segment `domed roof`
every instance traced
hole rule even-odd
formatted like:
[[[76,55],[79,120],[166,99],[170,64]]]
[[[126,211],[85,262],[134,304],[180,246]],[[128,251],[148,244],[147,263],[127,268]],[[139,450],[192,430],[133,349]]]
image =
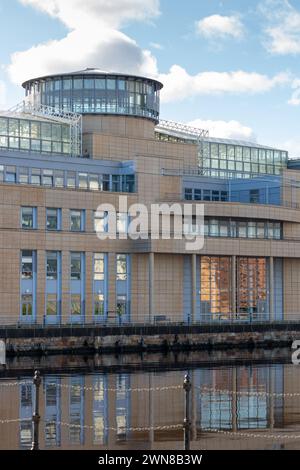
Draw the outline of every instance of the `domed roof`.
[[[26,85],[32,82],[36,82],[42,80],[44,80],[56,77],[65,77],[78,76],[93,75],[119,77],[126,77],[148,81],[157,83],[158,89],[163,88],[163,84],[157,80],[149,77],[117,72],[107,71],[102,70],[98,68],[94,68],[86,68],[82,70],[71,72],[67,72],[55,74],[52,74],[34,78],[27,80],[22,84],[23,88],[26,88]]]

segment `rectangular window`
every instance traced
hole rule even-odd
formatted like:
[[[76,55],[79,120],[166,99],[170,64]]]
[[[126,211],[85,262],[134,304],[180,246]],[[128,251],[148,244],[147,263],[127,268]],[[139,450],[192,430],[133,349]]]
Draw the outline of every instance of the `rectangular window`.
[[[57,280],[58,272],[58,252],[54,251],[48,251],[46,254],[46,272],[47,280]]]
[[[76,173],[72,171],[67,171],[67,187],[70,188],[75,188],[76,186]]]
[[[192,200],[192,189],[190,188],[185,188],[185,200]]]
[[[81,280],[81,253],[79,252],[72,252],[71,255],[71,264],[70,268],[71,276],[71,280]]]
[[[78,180],[79,188],[82,189],[87,189],[88,187],[88,177],[87,173],[79,173],[78,176]]]
[[[127,296],[118,294],[117,297],[117,314],[120,318],[121,317],[127,314]]]
[[[62,170],[55,170],[54,173],[54,186],[57,187],[64,187],[64,171]]]
[[[90,174],[89,177],[89,189],[92,190],[99,190],[99,176],[96,174]]]
[[[115,192],[119,192],[121,191],[120,182],[120,176],[118,175],[112,175],[112,191]]]
[[[202,198],[202,194],[201,189],[195,189],[194,192],[194,200],[197,201],[201,200]]]
[[[24,229],[35,229],[36,227],[36,207],[22,207],[21,210],[21,228]]]
[[[53,170],[48,170],[44,169],[43,171],[43,175],[42,182],[43,186],[47,186],[52,187],[53,185]]]
[[[32,279],[33,277],[33,260],[34,252],[29,250],[23,250],[22,253],[21,265],[21,269],[22,279]]]
[[[128,274],[128,270],[127,255],[125,254],[118,254],[117,257],[117,277],[116,275],[117,280],[127,280]]]
[[[103,316],[104,314],[104,295],[102,294],[94,294],[94,315],[97,316]]]
[[[245,222],[238,222],[238,237],[241,238],[246,238],[247,236],[247,223]]]
[[[19,183],[22,184],[28,184],[29,182],[29,169],[24,167],[21,167],[19,171]]]
[[[257,226],[256,222],[248,222],[248,238],[257,238]]]
[[[77,316],[81,315],[81,295],[79,294],[71,294],[71,315]]]
[[[103,191],[110,191],[110,175],[106,174],[103,174],[102,177],[102,183]]]
[[[102,253],[95,253],[94,256],[94,280],[100,281],[104,280],[105,264],[105,255]]]
[[[46,211],[46,229],[49,230],[60,230],[60,209],[54,208],[47,208]]]
[[[101,212],[95,211],[94,214],[94,231],[97,233],[103,233],[107,231],[108,227],[108,212],[104,211],[106,212],[99,211]]]
[[[74,232],[77,232],[84,231],[84,210],[70,210],[70,230]]]
[[[117,218],[116,225],[117,233],[120,234],[126,234],[128,230],[128,214],[126,213],[117,212]]]
[[[212,201],[219,201],[220,199],[220,192],[215,190],[213,190],[212,193]]]
[[[41,170],[39,169],[32,169],[31,174],[31,184],[36,185],[41,185]]]
[[[211,191],[209,190],[203,190],[203,200],[206,201],[211,201]]]
[[[265,238],[265,223],[263,222],[258,222],[257,225],[257,238],[261,238],[261,239]]]
[[[22,294],[21,298],[22,312],[22,316],[25,317],[31,317],[33,312],[33,298],[32,294]]]
[[[5,182],[14,183],[16,183],[16,167],[14,166],[8,166],[6,167],[5,178]]]
[[[47,294],[46,299],[46,315],[49,316],[56,316],[58,312],[57,303],[57,295],[55,294]]]

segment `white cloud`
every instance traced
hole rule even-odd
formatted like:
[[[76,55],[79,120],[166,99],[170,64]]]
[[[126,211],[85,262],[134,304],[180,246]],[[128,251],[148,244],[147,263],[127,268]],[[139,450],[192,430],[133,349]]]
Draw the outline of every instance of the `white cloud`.
[[[229,16],[223,16],[216,14],[209,16],[204,18],[196,22],[196,30],[197,34],[201,35],[208,38],[222,38],[230,36],[234,38],[241,38],[244,34],[244,26],[240,19],[237,15]]]
[[[6,86],[4,82],[2,81],[0,81],[0,109],[3,109],[5,107],[6,103]]]
[[[280,73],[272,77],[254,72],[237,71],[227,72],[202,72],[193,76],[188,74],[186,70],[178,65],[173,65],[168,74],[160,74],[159,79],[166,85],[162,91],[162,101],[166,102],[183,100],[196,95],[230,93],[234,94],[247,93],[255,94],[269,91],[276,86],[289,83],[290,79],[289,75],[285,73]]]
[[[89,0],[19,0],[22,4],[31,6],[60,20],[70,29],[80,29],[86,26],[92,27],[92,24],[105,25],[106,27],[119,28],[125,22],[134,20],[138,21],[142,21],[159,15],[159,0]]]
[[[252,142],[256,140],[252,128],[246,126],[237,121],[233,120],[228,121],[218,120],[217,121],[196,119],[187,124],[193,127],[209,130],[209,134],[211,137],[239,139],[243,140],[252,141]]]
[[[262,4],[261,2],[259,9],[267,22],[264,32],[266,36],[265,47],[270,53],[278,55],[286,55],[290,54],[295,55],[300,53],[300,12],[294,8],[288,0],[265,0]]]
[[[88,67],[98,67],[104,70],[119,72],[143,74],[152,75],[156,74],[156,60],[149,52],[141,49],[136,42],[117,30],[106,29],[103,28],[100,35],[89,29],[84,32],[84,41],[83,38],[83,30],[74,30],[61,40],[50,41],[47,43],[34,46],[26,51],[14,53],[11,58],[11,63],[8,68],[9,73],[11,78],[14,83],[20,83],[30,78],[54,73],[75,71]]]
[[[150,51],[141,49],[135,41],[117,29],[125,22],[131,20],[144,20],[157,16],[159,12],[159,0],[150,0],[146,2],[142,0],[117,0],[113,2],[105,0],[20,0],[23,4],[32,6],[62,21],[71,30],[62,40],[51,40],[46,43],[36,45],[27,50],[16,52],[11,56],[11,62],[7,68],[11,79],[14,83],[18,84],[29,78],[54,73],[73,71],[87,67],[94,67],[110,71],[141,74],[152,76],[157,74],[156,59],[151,55]]]
[[[161,44],[154,42],[150,42],[150,46],[155,49],[159,50],[163,50],[164,48]]]
[[[285,141],[275,144],[275,147],[281,149],[287,150],[289,154],[289,158],[300,158],[300,139],[298,138],[292,138]],[[274,145],[273,141],[273,143],[270,145]]]

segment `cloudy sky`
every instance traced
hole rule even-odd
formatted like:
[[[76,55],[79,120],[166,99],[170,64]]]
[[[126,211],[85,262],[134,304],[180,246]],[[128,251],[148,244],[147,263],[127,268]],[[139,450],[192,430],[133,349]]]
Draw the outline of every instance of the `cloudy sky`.
[[[97,67],[105,70],[147,75],[160,79],[165,85],[162,95],[161,117],[188,123],[209,129],[211,136],[240,138],[287,149],[292,157],[300,157],[300,0],[83,0],[0,0],[0,109],[8,108],[22,100],[23,94],[20,83],[29,78],[46,74],[78,70],[88,67]]]

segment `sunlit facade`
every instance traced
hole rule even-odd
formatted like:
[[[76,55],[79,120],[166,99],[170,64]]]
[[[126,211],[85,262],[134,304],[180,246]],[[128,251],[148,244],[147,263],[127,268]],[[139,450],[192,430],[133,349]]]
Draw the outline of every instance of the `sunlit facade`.
[[[23,84],[26,94],[23,104],[0,114],[0,229],[2,237],[0,247],[0,272],[6,273],[0,283],[1,298],[0,323],[12,325],[37,324],[45,327],[59,325],[117,325],[178,323],[182,324],[236,321],[277,321],[296,317],[300,300],[300,263],[298,258],[300,234],[300,174],[297,169],[288,169],[287,151],[247,142],[211,138],[205,130],[195,129],[183,124],[159,120],[159,97],[162,84],[153,79],[87,69],[82,71],[32,79]],[[167,203],[204,205],[204,247],[195,251],[186,247],[185,239],[151,237],[151,225],[146,229],[141,239],[129,239],[128,232],[132,219],[128,207],[141,202],[146,205]],[[116,210],[116,239],[108,238],[107,215],[112,207]],[[121,414],[126,396],[119,391],[119,427],[123,428],[124,420]],[[74,422],[80,397],[75,397],[77,388],[75,381],[73,406]],[[184,235],[193,233],[193,220],[184,227]],[[127,196],[127,208],[120,203],[119,196]],[[75,433],[70,438],[80,442],[80,433]],[[100,427],[94,439],[102,440]],[[101,409],[100,389],[97,407]],[[101,419],[94,417],[101,428]],[[106,208],[97,211],[103,203]]]

